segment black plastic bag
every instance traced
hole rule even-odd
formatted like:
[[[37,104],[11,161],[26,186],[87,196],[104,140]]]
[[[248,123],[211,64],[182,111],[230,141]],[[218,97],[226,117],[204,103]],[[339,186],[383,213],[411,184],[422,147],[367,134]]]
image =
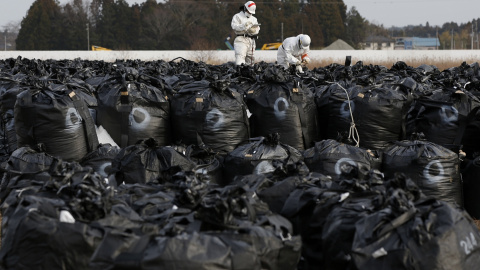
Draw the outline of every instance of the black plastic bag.
[[[465,166],[461,172],[463,183],[463,188],[464,206],[466,211],[475,219],[480,219],[480,195],[479,197],[480,189],[480,157],[476,157],[475,159],[465,161]]]
[[[62,210],[68,209],[62,200],[30,195],[24,197],[19,201],[14,213],[3,219],[2,230],[4,236],[0,253],[0,263],[6,269],[33,269],[37,268],[48,269],[90,269],[89,260],[103,236],[103,231],[91,228],[88,224],[76,221],[61,220]],[[8,222],[8,226],[4,226]]]
[[[34,148],[28,147],[21,147],[15,150],[9,157],[3,166],[2,170],[4,171],[2,178],[0,189],[0,202],[3,202],[8,195],[13,190],[19,190],[33,185],[32,182],[35,181],[35,175],[46,173],[47,177],[36,185],[42,186],[44,182],[49,180],[48,172],[52,164],[59,161],[57,158],[46,153],[44,148],[41,144]]]
[[[281,143],[287,144],[299,150],[303,150],[312,146],[314,141],[319,137],[319,131],[317,116],[317,108],[313,98],[313,94],[308,87],[304,86],[300,80],[294,79],[289,80],[282,72],[281,68],[276,69],[272,68],[268,68],[262,76],[264,80],[258,82],[248,90],[246,98],[247,105],[250,112],[251,133],[252,137],[267,136],[272,133],[279,133]]]
[[[132,68],[121,69],[114,75],[105,80],[98,86],[97,91],[98,106],[97,109],[97,122],[105,128],[117,145],[123,148],[130,145],[134,145],[137,141],[152,138],[158,141],[159,145],[165,146],[171,143],[171,133],[170,104],[168,100],[166,90],[162,88],[160,81],[145,75],[141,74],[136,70]]]
[[[27,146],[33,146],[39,143],[43,143],[47,153],[61,158],[67,161],[78,161],[89,152],[95,150],[98,144],[98,140],[95,128],[95,124],[85,101],[76,95],[76,93],[65,88],[52,90],[51,85],[43,84],[37,89],[28,90],[24,91],[18,95],[14,113],[15,125],[18,147]]]
[[[344,134],[349,134],[350,129],[356,120],[352,117],[355,110],[355,105],[353,101],[353,98],[363,91],[363,87],[345,82],[340,82],[338,83],[334,83],[318,89],[315,93],[314,100],[318,111],[320,139],[322,140],[329,139],[337,139],[341,133],[343,137],[348,137]],[[355,133],[350,133],[351,137],[356,139]]]
[[[414,101],[408,113],[407,124],[407,138],[414,133],[424,133],[425,139],[432,142],[443,146],[453,151],[458,153],[462,146],[461,144],[466,130],[467,125],[471,123],[480,105],[480,100],[467,91],[450,88],[445,88],[426,93],[422,96]],[[474,153],[468,153],[470,157]]]
[[[216,152],[221,154],[225,154],[231,151],[240,144],[246,141],[250,138],[250,132],[246,106],[241,95],[229,87],[229,80],[223,79],[218,79],[211,82],[205,80],[193,82],[184,86],[172,97],[171,106],[174,140],[176,143],[180,143],[188,145],[194,144],[200,146],[204,145]]]
[[[365,179],[368,175],[369,171],[373,169],[380,169],[381,163],[381,159],[375,150],[370,150],[338,142],[332,139],[329,139],[316,142],[314,147],[307,149],[303,152],[304,161],[310,170],[310,171],[317,172],[328,175],[335,179],[339,179],[341,177],[360,179]]]
[[[117,185],[124,183],[146,183],[150,182],[161,183],[171,180],[172,176],[178,172],[186,171],[190,171],[196,166],[193,162],[170,146],[160,146],[156,140],[151,139],[141,140],[137,144],[128,146],[122,149],[112,161],[112,170],[111,174],[116,181]]]
[[[393,269],[476,269],[480,263],[480,247],[479,243],[480,233],[474,222],[465,211],[456,208],[447,203],[433,199],[417,201],[415,207],[397,216],[387,211],[379,211],[368,216],[360,218],[356,224],[356,232],[352,247],[352,257],[357,270],[366,269],[370,270]]]
[[[192,161],[195,165],[194,169],[196,177],[201,178],[201,180],[212,184],[222,183],[223,173],[223,156],[219,154],[211,149],[206,147],[206,145],[189,145],[185,150],[185,156]]]
[[[233,181],[236,175],[247,175],[257,172],[263,174],[275,171],[275,168],[281,167],[285,168],[290,165],[294,166],[299,163],[303,163],[303,158],[301,152],[293,147],[286,144],[281,143],[278,134],[271,134],[270,136],[264,137],[251,138],[249,142],[239,146],[234,150],[228,153],[225,157],[223,165],[224,165],[224,180],[221,184],[225,185]],[[280,164],[272,165],[274,162]]]
[[[405,122],[408,110],[413,99],[408,89],[399,84],[390,85],[385,83],[383,85],[371,87],[365,87],[361,93],[354,97],[355,108],[353,115],[358,133],[359,141],[359,145],[365,149],[382,150],[389,145],[390,141],[396,141],[405,138]]]
[[[121,149],[117,146],[113,146],[110,144],[99,144],[96,150],[92,151],[82,158],[79,162],[82,166],[88,166],[92,168],[92,169],[106,179],[111,174],[112,166],[112,161],[119,153]]]
[[[383,152],[382,163],[382,172],[384,172],[386,178],[392,178],[398,172],[403,173],[414,181],[418,185],[425,195],[429,196],[455,204],[463,207],[463,201],[462,186],[460,174],[460,160],[458,154],[440,145],[427,141],[416,140],[412,141],[405,140],[395,142]]]

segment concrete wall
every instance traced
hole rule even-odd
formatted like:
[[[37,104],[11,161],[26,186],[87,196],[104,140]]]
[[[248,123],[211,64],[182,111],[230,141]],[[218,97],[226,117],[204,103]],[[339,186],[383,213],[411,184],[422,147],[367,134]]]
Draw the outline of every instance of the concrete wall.
[[[179,57],[197,62],[202,61],[208,63],[219,64],[234,61],[234,52],[230,50],[218,50],[216,51],[0,51],[0,59],[16,58],[20,55],[22,58],[46,60],[49,59],[57,60],[72,59],[79,58],[83,60],[102,60],[108,62],[112,62],[118,59],[135,59],[145,61],[151,61],[162,60],[169,61]],[[366,63],[385,62],[391,62],[392,64],[398,61],[406,61],[415,60],[424,64],[455,61],[459,63],[465,62],[470,63],[480,61],[480,50],[438,50],[432,51],[416,50],[400,51],[396,50],[392,51],[384,51],[378,50],[374,51],[362,50],[313,50],[310,54],[313,61],[322,59],[323,62],[344,64],[346,56],[352,56],[352,64],[361,61]],[[274,62],[276,59],[276,51],[267,51],[257,50],[255,53],[256,61]]]

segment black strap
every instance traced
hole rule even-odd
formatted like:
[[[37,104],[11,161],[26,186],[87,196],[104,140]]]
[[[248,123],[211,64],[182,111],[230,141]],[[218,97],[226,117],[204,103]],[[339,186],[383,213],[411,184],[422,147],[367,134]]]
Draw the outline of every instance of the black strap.
[[[88,108],[84,100],[82,100],[78,97],[74,91],[69,92],[69,96],[72,100],[75,108],[82,118],[84,122],[83,125],[84,131],[86,135],[87,142],[88,148],[88,152],[96,150],[99,144],[98,138],[96,132],[95,125],[92,117],[90,113],[87,114]]]
[[[233,92],[233,91],[231,92],[234,98],[241,104],[242,104],[243,110],[242,109],[243,116],[243,120],[246,120],[245,124],[247,129],[247,134],[251,134],[250,132],[250,128],[248,115],[247,113],[248,107],[245,103],[244,99],[243,98],[238,92]]]
[[[405,117],[402,117],[401,122],[401,134],[400,138],[403,140],[404,139],[406,139],[407,135],[407,127],[406,129],[407,123],[407,118],[406,116],[408,112],[410,106],[403,106],[402,111],[402,115]],[[407,103],[410,104],[411,104],[410,99],[413,99],[413,97],[409,92],[407,95]]]
[[[258,39],[258,35],[253,35],[241,34],[237,34],[237,36],[241,36],[254,39]]]
[[[195,96],[195,108],[194,106],[195,111],[203,111],[203,104],[204,100],[202,96],[200,95],[202,94]]]
[[[382,229],[379,233],[377,237],[379,238],[386,234],[387,233],[399,227],[407,222],[413,217],[415,216],[416,212],[416,208],[412,208],[405,212],[393,220],[388,222]]]
[[[292,89],[291,98],[292,100],[297,107],[299,114],[302,131],[302,137],[305,149],[309,148],[310,138],[308,130],[308,125],[303,107],[304,102],[303,101],[303,93],[300,88],[299,82],[295,81],[294,82],[296,91]]]
[[[462,141],[463,137],[465,131],[467,126],[470,122],[476,115],[477,112],[480,108],[478,106],[471,110],[464,121],[460,124],[457,135],[454,142],[455,145],[460,145]]]
[[[423,141],[417,141],[411,142],[411,141],[406,142],[402,141],[395,141],[394,144],[397,145],[407,148],[412,146],[412,142],[417,148],[418,147],[416,154],[414,158],[415,161],[419,159],[425,151],[426,145]]]
[[[121,120],[120,118],[121,128],[121,140],[120,147],[123,148],[127,146],[128,146],[128,138],[130,121],[129,120],[129,116],[131,112],[133,107],[130,103],[129,96],[128,87],[125,81],[125,77],[123,77],[123,85],[122,89],[120,93],[120,104],[118,110],[121,114]]]
[[[26,125],[29,129],[27,135],[28,141],[31,146],[33,146],[37,144],[34,133],[37,113],[36,108],[37,107],[33,105],[32,98],[32,92],[30,91],[25,91],[25,92],[22,97],[22,107],[23,105],[22,111],[24,111],[23,116],[27,115],[30,117],[23,117],[24,120]],[[18,145],[19,148],[22,145]]]
[[[120,266],[124,269],[141,269],[142,262],[144,255],[143,251],[145,250],[150,242],[150,235],[145,235],[141,237],[135,242],[134,241],[133,247],[128,248],[133,252],[121,252],[118,256],[114,258],[114,266]]]

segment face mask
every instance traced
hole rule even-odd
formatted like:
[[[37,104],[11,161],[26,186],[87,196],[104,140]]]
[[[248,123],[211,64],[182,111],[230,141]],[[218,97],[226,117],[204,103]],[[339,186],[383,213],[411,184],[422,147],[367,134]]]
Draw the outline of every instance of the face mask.
[[[248,18],[252,15],[247,11],[246,7],[243,7],[243,11],[246,17]]]

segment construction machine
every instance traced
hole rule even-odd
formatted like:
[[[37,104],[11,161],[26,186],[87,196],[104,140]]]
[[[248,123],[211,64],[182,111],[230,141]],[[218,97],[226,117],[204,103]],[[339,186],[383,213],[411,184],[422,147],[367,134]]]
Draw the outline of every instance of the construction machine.
[[[92,51],[111,51],[111,49],[106,48],[98,46],[92,45]]]
[[[260,49],[263,50],[278,50],[278,48],[283,44],[278,42],[276,43],[267,43],[263,44],[262,48]]]

